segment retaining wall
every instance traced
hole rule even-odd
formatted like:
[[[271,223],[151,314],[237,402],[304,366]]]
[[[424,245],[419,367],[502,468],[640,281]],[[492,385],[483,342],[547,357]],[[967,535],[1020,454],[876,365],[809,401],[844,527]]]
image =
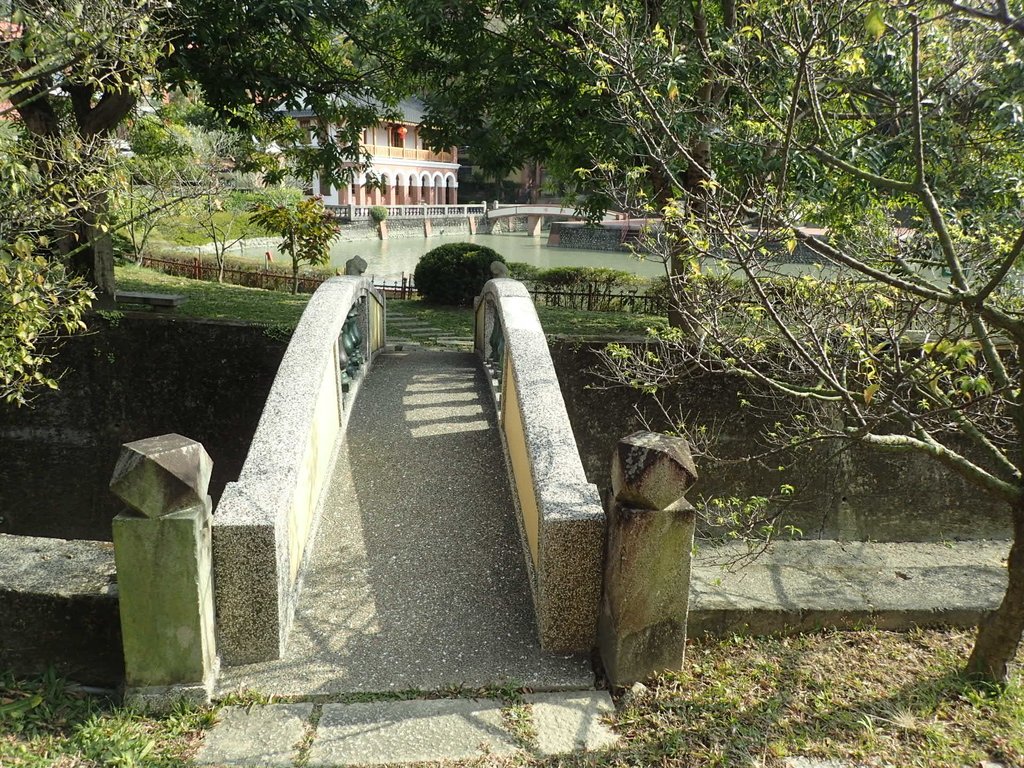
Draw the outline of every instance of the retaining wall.
[[[51,667],[59,674],[84,684],[113,687],[120,683],[124,675],[113,546],[107,542],[79,541],[0,534],[0,669],[24,676],[41,674]]]
[[[884,452],[853,445],[835,455],[835,446],[823,447],[797,455],[791,468],[781,473],[777,468],[789,460],[784,456],[761,462],[733,463],[728,460],[750,452],[752,436],[761,428],[788,417],[785,412],[760,414],[739,404],[746,394],[742,381],[707,375],[691,377],[674,388],[665,402],[672,417],[684,419],[691,427],[703,424],[719,436],[712,450],[720,461],[699,457],[700,479],[686,497],[696,504],[700,497],[743,497],[774,494],[783,482],[797,487],[792,503],[786,507],[784,523],[795,525],[808,538],[884,541],[939,541],[959,539],[1002,539],[1010,537],[1010,512],[934,461],[918,455]],[[650,398],[624,387],[607,388],[592,371],[599,363],[596,353],[604,344],[554,339],[549,341],[554,365],[588,479],[604,490],[608,483],[612,449],[619,438],[644,427],[644,417],[654,430],[667,428],[665,416]]]
[[[260,328],[242,324],[159,317],[148,313],[128,313],[111,321],[95,315],[88,319],[89,331],[69,338],[56,357],[56,366],[67,370],[57,391],[45,391],[28,407],[20,409],[0,402],[0,454],[3,458],[3,480],[0,484],[0,533],[79,539],[111,540],[111,520],[121,508],[107,486],[122,443],[175,431],[202,442],[215,462],[210,494],[217,500],[227,482],[238,476],[286,342]]]

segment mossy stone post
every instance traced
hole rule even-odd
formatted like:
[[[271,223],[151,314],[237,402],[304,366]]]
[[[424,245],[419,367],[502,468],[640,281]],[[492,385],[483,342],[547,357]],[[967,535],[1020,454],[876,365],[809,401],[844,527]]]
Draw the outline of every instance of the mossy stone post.
[[[602,603],[598,628],[598,642],[606,673],[612,685],[620,686],[635,682],[661,671],[680,670],[684,659],[695,511],[683,496],[698,476],[686,440],[640,431],[619,441],[612,458],[611,491],[607,507],[607,532]]]
[[[126,701],[151,709],[165,709],[180,698],[208,703],[217,672],[214,625],[211,536],[212,502],[207,492],[213,463],[202,444],[175,433],[124,444],[110,483],[111,490],[131,509],[114,517],[113,532],[126,677]]]

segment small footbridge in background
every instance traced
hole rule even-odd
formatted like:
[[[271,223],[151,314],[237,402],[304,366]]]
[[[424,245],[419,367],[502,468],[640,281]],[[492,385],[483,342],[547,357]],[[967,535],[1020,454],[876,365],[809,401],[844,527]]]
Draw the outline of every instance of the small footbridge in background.
[[[572,207],[544,204],[525,204],[521,205],[497,205],[487,210],[486,216],[489,221],[493,221],[511,217],[527,217],[527,232],[534,237],[539,237],[546,220],[556,218],[563,221],[585,221],[585,217]],[[615,211],[607,211],[600,220],[603,223],[626,221],[626,215]]]
[[[328,280],[313,296],[284,357],[238,481],[228,485],[214,515],[212,525],[217,647],[223,665],[218,688],[224,692],[246,687],[288,695],[495,685],[511,681],[543,689],[593,686],[589,652],[596,644],[606,518],[595,486],[587,483],[534,303],[522,284],[504,278],[488,282],[476,310],[476,353],[387,347],[385,297],[361,276]]]

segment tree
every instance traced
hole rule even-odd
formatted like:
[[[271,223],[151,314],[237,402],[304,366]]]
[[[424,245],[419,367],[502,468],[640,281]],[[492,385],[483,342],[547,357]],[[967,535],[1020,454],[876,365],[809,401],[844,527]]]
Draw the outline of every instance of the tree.
[[[198,89],[219,121],[264,143],[277,139],[294,158],[300,173],[308,176],[314,169],[337,182],[350,171],[341,160],[360,160],[359,139],[362,129],[378,120],[381,102],[393,101],[382,74],[386,68],[368,52],[376,44],[386,48],[386,38],[372,26],[372,7],[343,0],[279,0],[253,5],[214,0],[176,0],[167,4],[143,0],[97,0],[87,3],[53,3],[46,0],[14,0],[2,25],[5,34],[0,42],[0,80],[9,84],[8,99],[40,152],[50,152],[40,170],[57,184],[83,159],[85,148],[103,148],[144,96],[161,88]],[[109,303],[113,295],[112,251],[107,236],[107,196],[98,190],[50,241],[57,255],[96,286],[99,299]],[[300,147],[295,129],[280,107],[311,107],[321,119],[320,144],[314,149]],[[330,138],[325,125],[337,121],[345,128]],[[356,39],[366,40],[366,51],[356,51]]]
[[[232,136],[222,131],[206,131],[196,136],[197,146],[195,153],[195,201],[191,208],[195,223],[210,239],[218,266],[218,282],[223,282],[223,278],[228,250],[242,240],[243,236],[238,226],[246,214],[244,204],[237,204],[232,198],[234,191],[226,176],[234,162],[230,154],[234,141]]]
[[[153,22],[151,4],[142,0],[100,0],[86,4],[55,4],[38,0],[23,0],[11,4],[10,18],[3,23],[6,33],[0,45],[0,79],[7,84],[6,95],[24,127],[25,139],[33,145],[38,170],[56,191],[82,167],[100,169],[108,165],[109,138],[114,128],[133,110],[165,45]],[[96,287],[101,303],[113,304],[113,255],[106,231],[106,189],[98,185],[84,200],[67,195],[65,200],[75,200],[75,212],[56,224],[49,238],[55,252],[75,274],[86,275]]]
[[[118,164],[117,183],[114,189],[112,217],[116,227],[127,235],[136,263],[140,263],[154,231],[165,218],[175,213],[180,203],[195,192],[195,166],[187,132],[180,126],[168,124],[154,116],[147,116],[136,121],[131,127],[128,143],[131,155]]]
[[[292,265],[292,293],[297,295],[299,282],[298,272],[301,264],[320,265],[328,262],[330,245],[339,233],[339,226],[334,218],[325,211],[321,197],[303,198],[293,205],[283,204],[257,203],[251,208],[250,220],[256,225],[283,238],[279,250],[289,255]]]
[[[606,117],[624,125],[648,151],[643,162],[626,167],[593,163],[590,167],[617,205],[638,215],[660,214],[665,224],[644,243],[648,253],[666,260],[689,255],[670,285],[680,326],[657,339],[651,354],[613,360],[627,378],[649,387],[670,386],[690,369],[742,376],[758,396],[787,403],[793,418],[762,436],[775,448],[793,449],[825,442],[859,442],[882,450],[923,453],[1009,506],[1013,532],[1006,593],[1000,607],[982,620],[966,670],[972,676],[1003,682],[1024,633],[1024,320],[1018,286],[1024,235],[1020,176],[1024,130],[1019,96],[1023,82],[1021,23],[1003,5],[971,9],[954,2],[878,4],[859,0],[822,4],[801,1],[744,5],[733,32],[718,46],[710,77],[731,95],[704,112],[708,102],[692,91],[707,80],[680,80],[678,52],[669,33],[640,41],[629,13],[616,8],[579,18],[580,56],[590,68],[596,87],[613,94]],[[716,137],[697,192],[683,176],[699,159],[691,149],[696,124]],[[656,204],[646,192],[652,162],[669,183],[670,199]],[[816,261],[795,277],[780,266],[781,256],[799,249]]]

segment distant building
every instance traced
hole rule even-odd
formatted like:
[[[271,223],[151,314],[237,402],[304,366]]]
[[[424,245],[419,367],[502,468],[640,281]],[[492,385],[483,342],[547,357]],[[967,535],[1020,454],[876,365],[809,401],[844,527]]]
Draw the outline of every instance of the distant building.
[[[424,148],[419,129],[423,117],[422,104],[410,98],[399,104],[398,111],[403,115],[401,120],[384,122],[363,132],[362,147],[371,155],[370,170],[383,184],[383,189],[368,187],[366,173],[356,173],[351,183],[341,188],[334,187],[327,180],[314,176],[306,194],[322,196],[325,205],[458,205],[458,175],[459,168],[457,147],[438,152]],[[307,130],[312,129],[315,116],[310,110],[289,113]],[[334,136],[336,126],[328,126],[328,135]]]

